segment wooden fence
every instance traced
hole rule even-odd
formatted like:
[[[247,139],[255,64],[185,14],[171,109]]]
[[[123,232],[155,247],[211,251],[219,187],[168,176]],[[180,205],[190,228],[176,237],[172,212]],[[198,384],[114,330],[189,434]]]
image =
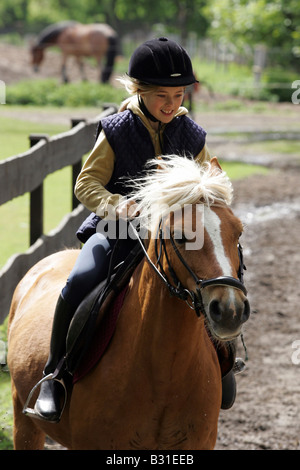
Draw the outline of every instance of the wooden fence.
[[[0,162],[0,205],[26,193],[30,192],[30,247],[25,253],[13,255],[0,271],[0,325],[9,313],[10,304],[15,287],[28,270],[37,262],[46,256],[62,249],[75,247],[79,246],[75,233],[78,227],[89,212],[73,197],[72,201],[73,211],[64,218],[58,227],[45,236],[43,232],[43,182],[46,176],[67,166],[72,166],[73,189],[76,178],[81,168],[83,156],[93,148],[98,121],[102,118],[117,111],[115,106],[109,106],[98,116],[91,120],[72,120],[72,128],[68,131],[49,138],[44,135],[34,134],[30,136],[31,147],[28,151]],[[6,230],[3,225],[2,230]]]

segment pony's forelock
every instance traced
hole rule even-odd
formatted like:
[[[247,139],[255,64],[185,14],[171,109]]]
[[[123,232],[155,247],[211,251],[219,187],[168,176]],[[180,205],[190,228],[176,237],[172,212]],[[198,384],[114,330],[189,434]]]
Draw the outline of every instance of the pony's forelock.
[[[133,189],[129,199],[137,204],[136,210],[140,213],[139,218],[142,225],[150,230],[156,225],[159,218],[170,212],[170,208],[175,207],[182,207],[188,204],[194,204],[199,203],[208,205],[217,204],[231,205],[233,191],[231,183],[226,173],[208,161],[200,165],[193,160],[184,156],[173,155],[163,156],[163,159],[153,159],[149,161],[147,166],[152,169],[144,176],[129,182]]]

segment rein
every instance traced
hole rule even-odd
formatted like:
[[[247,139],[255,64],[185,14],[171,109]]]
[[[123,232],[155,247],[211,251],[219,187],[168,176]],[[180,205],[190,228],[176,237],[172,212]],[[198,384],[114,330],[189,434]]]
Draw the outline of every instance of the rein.
[[[220,276],[215,278],[205,279],[199,279],[181,255],[169,230],[169,234],[172,246],[172,247],[180,261],[193,278],[198,287],[196,289],[196,293],[184,287],[178,278],[173,268],[170,263],[166,247],[165,239],[163,235],[162,218],[161,218],[158,226],[156,239],[155,240],[155,250],[157,267],[150,258],[144,245],[143,242],[134,226],[130,223],[131,228],[139,242],[150,265],[166,286],[171,295],[185,301],[190,308],[194,310],[197,316],[200,317],[201,311],[205,316],[205,310],[202,298],[201,290],[209,286],[214,285],[228,286],[240,290],[246,295],[248,294],[243,282],[243,274],[245,267],[243,261],[243,256],[242,247],[239,243],[237,246],[240,264],[239,265],[238,275],[239,279],[237,279],[231,276]],[[170,282],[168,277],[162,266],[161,259],[163,251],[167,261],[169,274],[172,278],[174,285]],[[160,242],[160,246],[158,246],[158,239]]]

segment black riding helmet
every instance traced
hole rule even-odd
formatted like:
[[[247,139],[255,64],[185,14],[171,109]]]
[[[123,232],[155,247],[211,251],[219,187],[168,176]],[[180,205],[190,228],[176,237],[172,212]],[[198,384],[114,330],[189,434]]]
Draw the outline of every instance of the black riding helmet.
[[[197,82],[193,73],[191,60],[184,48],[175,42],[164,37],[147,41],[138,47],[134,52],[129,63],[128,75],[144,83],[169,87],[170,86],[186,86]]]

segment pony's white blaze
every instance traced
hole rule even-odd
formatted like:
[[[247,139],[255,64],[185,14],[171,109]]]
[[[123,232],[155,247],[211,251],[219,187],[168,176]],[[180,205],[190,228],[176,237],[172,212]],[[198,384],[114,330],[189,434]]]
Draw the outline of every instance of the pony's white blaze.
[[[230,262],[228,258],[225,253],[224,248],[222,241],[221,228],[221,221],[217,214],[210,209],[209,207],[205,206],[204,209],[204,220],[205,228],[212,242],[216,259],[221,269],[223,276],[232,276],[232,270]],[[229,294],[229,303],[235,311],[234,304],[234,293],[232,288],[227,287]]]
[[[204,220],[205,228],[212,242],[216,259],[221,269],[223,276],[232,276],[232,272],[231,265],[225,253],[224,248],[222,241],[221,230],[221,221],[217,214],[210,209],[209,207],[205,206],[204,209]]]

